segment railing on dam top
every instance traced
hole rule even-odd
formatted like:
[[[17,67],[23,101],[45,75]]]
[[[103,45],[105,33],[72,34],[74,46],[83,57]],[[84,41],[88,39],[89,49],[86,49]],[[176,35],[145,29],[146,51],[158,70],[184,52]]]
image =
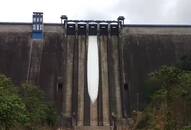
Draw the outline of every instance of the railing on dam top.
[[[118,21],[114,21],[96,20],[68,20],[67,16],[66,15],[62,15],[61,18],[61,23],[62,23],[64,28],[65,28],[67,36],[68,35],[119,35],[120,31],[122,28],[124,24],[124,19],[126,19],[122,16],[119,16],[117,20]]]

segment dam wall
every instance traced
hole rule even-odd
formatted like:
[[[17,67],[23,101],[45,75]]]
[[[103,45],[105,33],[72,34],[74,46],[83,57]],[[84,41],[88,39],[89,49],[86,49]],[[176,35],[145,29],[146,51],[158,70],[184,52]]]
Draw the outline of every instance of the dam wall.
[[[113,112],[120,119],[122,116],[121,86],[122,80],[120,72],[121,65],[119,59],[120,55],[119,48],[119,36],[98,36],[99,72],[100,77],[99,82],[99,92],[98,97],[94,106],[91,105],[87,84],[87,60],[88,36],[66,36],[62,25],[52,24],[44,24],[44,40],[36,40],[32,39],[32,29],[31,24],[27,23],[24,24],[20,23],[16,24],[6,23],[2,23],[0,26],[0,72],[13,79],[16,84],[20,84],[26,82],[38,85],[43,91],[44,89],[48,102],[56,104],[58,110],[63,117],[64,122],[63,126],[69,127],[71,124],[71,117],[76,120],[74,123],[79,126],[88,125],[110,126]]]
[[[127,118],[133,110],[142,110],[144,106],[144,83],[148,73],[157,70],[162,65],[170,65],[175,64],[180,57],[187,54],[191,51],[191,26],[173,26],[139,25],[125,25],[118,36],[98,36],[99,72],[99,88],[98,96],[95,107],[92,107],[89,95],[88,96],[87,77],[87,61],[88,35],[65,35],[65,30],[61,24],[44,24],[44,40],[36,40],[32,39],[32,23],[0,23],[0,73],[4,74],[11,78],[16,84],[20,84],[24,82],[28,82],[39,86],[45,92],[48,102],[55,104],[59,112],[63,118],[62,126],[69,127],[72,125],[79,126],[87,126],[95,124],[99,126],[109,126],[113,124],[114,118],[122,120]]]
[[[123,30],[121,37],[121,42],[123,50],[124,76],[125,81],[124,82],[128,84],[127,94],[126,98],[126,105],[127,109],[131,111],[136,110],[142,110],[144,105],[144,94],[143,96],[144,88],[144,82],[150,72],[158,70],[161,65],[172,65],[176,63],[181,57],[191,52],[191,26],[159,25],[127,25]]]

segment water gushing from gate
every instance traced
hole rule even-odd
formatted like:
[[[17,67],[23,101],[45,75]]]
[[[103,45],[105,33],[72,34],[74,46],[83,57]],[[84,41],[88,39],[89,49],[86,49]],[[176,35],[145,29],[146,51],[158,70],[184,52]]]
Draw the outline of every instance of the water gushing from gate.
[[[99,77],[99,62],[98,49],[97,36],[88,36],[88,52],[87,67],[87,71],[88,87],[88,92],[92,103],[97,99],[98,93]]]

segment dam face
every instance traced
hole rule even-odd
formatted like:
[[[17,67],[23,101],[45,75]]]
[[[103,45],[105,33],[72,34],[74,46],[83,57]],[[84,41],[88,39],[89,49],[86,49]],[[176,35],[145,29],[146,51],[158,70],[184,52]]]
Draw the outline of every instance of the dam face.
[[[72,20],[65,19],[63,24],[42,24],[42,22],[24,23],[0,23],[0,73],[4,74],[11,78],[16,84],[20,84],[24,82],[28,82],[39,86],[45,93],[47,97],[47,101],[55,105],[61,117],[60,127],[70,129],[77,129],[81,130],[88,129],[119,129],[128,129],[128,118],[131,117],[131,112],[135,110],[142,110],[144,107],[144,81],[147,77],[148,73],[156,70],[162,65],[168,65],[175,64],[180,57],[187,54],[191,51],[191,26],[164,26],[142,25],[123,25],[123,21],[94,21]],[[35,18],[42,18],[39,12]]]

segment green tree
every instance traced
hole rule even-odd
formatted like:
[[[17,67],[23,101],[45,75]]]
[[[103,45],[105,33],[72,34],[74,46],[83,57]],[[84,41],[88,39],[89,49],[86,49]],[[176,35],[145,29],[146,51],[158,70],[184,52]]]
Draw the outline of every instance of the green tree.
[[[18,124],[22,124],[26,123],[28,118],[27,117],[25,104],[22,101],[22,100],[17,94],[15,87],[11,81],[11,80],[6,77],[2,75],[0,75],[0,128],[8,130],[10,128]]]
[[[3,75],[0,75],[0,129],[3,130],[3,129],[7,130],[13,127],[15,127],[18,129],[36,129],[34,130],[40,129],[43,127],[54,127],[58,121],[58,117],[56,112],[53,106],[45,102],[45,97],[43,91],[42,91],[36,86],[29,84],[24,84],[18,87],[15,86],[10,79]]]
[[[57,115],[55,110],[52,105],[49,104],[45,102],[45,97],[43,91],[42,91],[36,86],[29,84],[23,84],[19,89],[19,93],[22,98],[25,105],[28,113],[29,121],[28,128],[32,128],[31,129],[40,127],[44,125],[52,126],[56,126],[55,125],[57,121]]]
[[[150,74],[150,78],[148,82],[156,82],[151,84],[154,85],[160,86],[160,89],[154,89],[157,91],[154,91],[151,97],[151,101],[147,108],[145,109],[143,118],[140,124],[144,122],[144,124],[148,124],[145,129],[150,130],[148,129],[169,130],[179,130],[191,124],[191,114],[190,116],[191,110],[191,71],[186,70],[182,70],[182,69],[170,66],[162,66],[160,70],[156,72],[154,72]],[[152,87],[156,88],[156,86],[149,86],[152,90],[153,89]],[[140,126],[144,126],[142,125],[137,125]]]

